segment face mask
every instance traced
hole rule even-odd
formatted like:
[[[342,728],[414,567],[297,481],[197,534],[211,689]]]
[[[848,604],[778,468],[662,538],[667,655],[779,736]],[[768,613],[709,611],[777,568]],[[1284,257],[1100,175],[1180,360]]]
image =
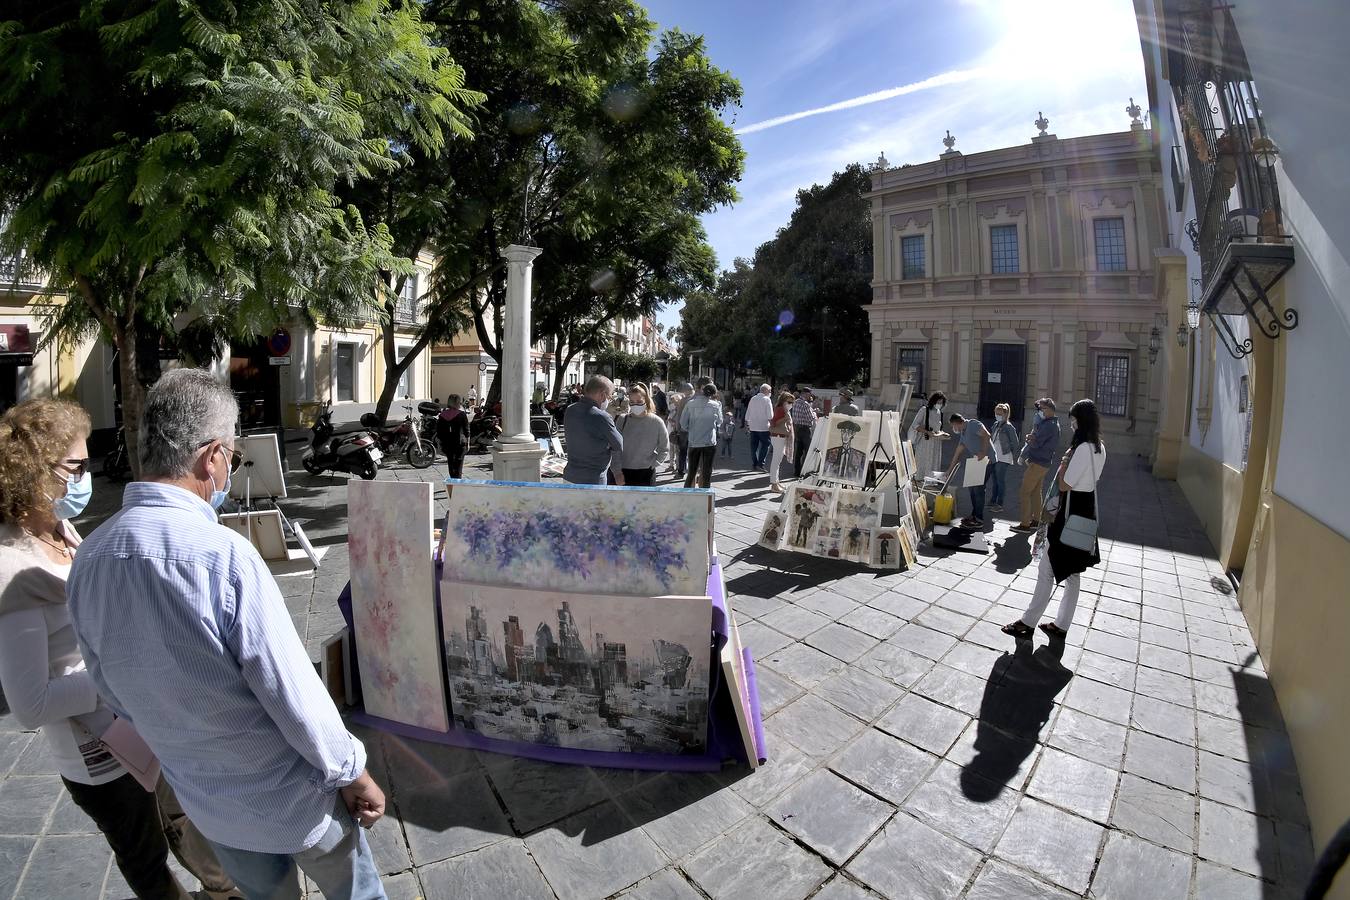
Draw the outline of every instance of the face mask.
[[[629,409],[629,413],[633,415],[642,415],[645,411],[645,404],[630,404]]]
[[[227,472],[226,482],[221,490],[213,490],[209,503],[213,509],[218,511],[222,506],[228,497],[231,484],[231,474]],[[219,451],[224,454],[223,446]],[[226,455],[227,464],[229,459],[228,455]],[[214,480],[211,481],[214,489]]]
[[[1077,426],[1077,423],[1075,419],[1071,418],[1070,420],[1071,430],[1076,430]]]
[[[67,487],[65,496],[53,500],[53,511],[57,519],[61,520],[74,518],[84,511],[92,495],[92,478],[90,472],[86,472],[78,478],[70,476],[65,479]]]
[[[1045,416],[1041,410],[1037,410],[1035,414],[1035,421],[1039,423],[1044,420]]]
[[[1006,417],[1002,415],[997,415],[996,420],[1000,425],[1006,421]]]

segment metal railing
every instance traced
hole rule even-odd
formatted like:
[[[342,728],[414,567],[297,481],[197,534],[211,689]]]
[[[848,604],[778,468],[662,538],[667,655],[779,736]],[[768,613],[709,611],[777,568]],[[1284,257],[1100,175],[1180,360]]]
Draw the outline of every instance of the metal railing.
[[[43,283],[42,273],[27,256],[20,255],[16,256],[0,256],[0,285],[24,287],[41,287]]]
[[[1203,275],[1207,286],[1227,246],[1233,242],[1279,242],[1287,240],[1273,165],[1277,152],[1265,129],[1254,84],[1229,10],[1204,6],[1182,15],[1170,49],[1172,84],[1180,117],[1196,213],[1195,225],[1187,229],[1200,256]]]
[[[395,304],[394,315],[394,323],[404,325],[415,325],[418,321],[418,303],[415,297],[400,296]]]

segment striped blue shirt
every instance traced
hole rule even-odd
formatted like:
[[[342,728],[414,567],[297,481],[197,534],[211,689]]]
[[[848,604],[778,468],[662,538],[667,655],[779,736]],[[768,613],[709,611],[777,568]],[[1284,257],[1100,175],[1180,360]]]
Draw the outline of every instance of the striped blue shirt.
[[[356,780],[366,765],[362,743],[349,733],[311,664],[267,565],[246,539],[218,523],[209,504],[180,487],[136,481],[126,488],[122,510],[85,539],[67,581],[70,613],[87,666],[102,696],[119,715],[127,717],[160,759],[163,773],[195,825],[209,840],[238,849],[281,854],[297,853],[316,843],[329,827],[338,789]]]

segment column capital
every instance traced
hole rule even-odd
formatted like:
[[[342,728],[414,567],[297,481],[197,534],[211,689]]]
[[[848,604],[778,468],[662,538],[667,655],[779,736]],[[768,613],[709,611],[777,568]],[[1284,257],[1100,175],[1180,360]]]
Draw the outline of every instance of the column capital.
[[[541,248],[523,245],[511,244],[501,251],[501,255],[513,264],[529,264],[543,252]]]

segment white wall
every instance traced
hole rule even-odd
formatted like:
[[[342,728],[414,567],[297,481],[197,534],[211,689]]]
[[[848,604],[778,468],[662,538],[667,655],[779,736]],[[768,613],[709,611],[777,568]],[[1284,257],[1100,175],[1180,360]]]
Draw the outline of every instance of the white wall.
[[[1295,238],[1296,264],[1284,278],[1285,296],[1301,318],[1297,329],[1280,337],[1287,352],[1286,384],[1283,425],[1276,492],[1345,537],[1350,537],[1350,480],[1330,474],[1337,450],[1350,445],[1350,416],[1344,412],[1350,377],[1350,231],[1350,146],[1345,137],[1350,117],[1350,94],[1344,89],[1349,68],[1345,47],[1350,46],[1350,4],[1296,0],[1281,4],[1240,4],[1232,11],[1262,100],[1264,121],[1282,153],[1278,176],[1286,225]]]

